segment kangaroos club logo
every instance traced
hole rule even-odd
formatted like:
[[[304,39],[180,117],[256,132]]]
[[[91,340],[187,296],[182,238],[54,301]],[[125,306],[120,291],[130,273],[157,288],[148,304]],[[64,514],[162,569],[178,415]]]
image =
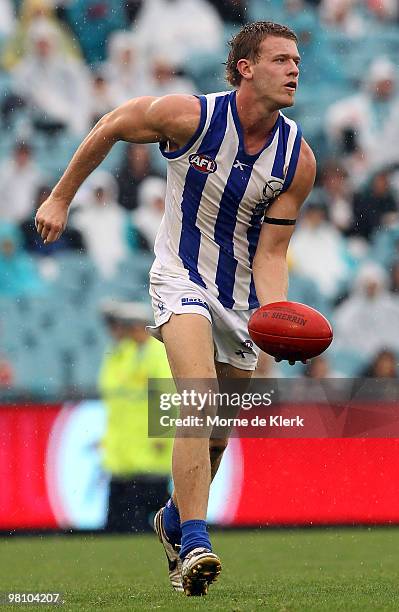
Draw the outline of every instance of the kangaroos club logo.
[[[263,189],[264,202],[269,203],[274,200],[277,196],[281,194],[284,185],[284,181],[277,179],[273,178],[273,179],[267,182],[266,183]]]
[[[216,171],[217,167],[216,161],[207,155],[203,155],[196,153],[189,155],[189,162],[192,167],[196,170],[202,173],[207,174],[213,173]]]
[[[269,206],[282,191],[284,185],[284,181],[277,179],[272,178],[272,179],[266,182],[263,188],[262,198],[256,205],[254,209],[254,214],[256,215],[263,216]]]

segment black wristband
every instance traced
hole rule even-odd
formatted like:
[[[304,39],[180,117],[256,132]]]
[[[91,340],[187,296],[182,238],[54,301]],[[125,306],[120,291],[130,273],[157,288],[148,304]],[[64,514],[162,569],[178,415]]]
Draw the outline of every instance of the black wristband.
[[[266,215],[263,220],[264,223],[267,223],[275,225],[291,226],[296,224],[296,219],[282,219],[266,217]]]

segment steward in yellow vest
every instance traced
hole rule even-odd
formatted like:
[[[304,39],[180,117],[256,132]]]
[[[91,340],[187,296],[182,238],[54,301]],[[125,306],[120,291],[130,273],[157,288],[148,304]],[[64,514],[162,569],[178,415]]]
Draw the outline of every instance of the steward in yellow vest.
[[[173,440],[148,438],[148,416],[147,393],[148,378],[172,378],[163,344],[148,335],[145,328],[151,316],[146,306],[139,303],[115,303],[103,310],[108,330],[114,343],[105,353],[99,376],[98,386],[107,411],[107,425],[102,444],[104,470],[111,474],[111,479],[107,528],[113,531],[144,531],[150,528],[151,515],[167,500]]]

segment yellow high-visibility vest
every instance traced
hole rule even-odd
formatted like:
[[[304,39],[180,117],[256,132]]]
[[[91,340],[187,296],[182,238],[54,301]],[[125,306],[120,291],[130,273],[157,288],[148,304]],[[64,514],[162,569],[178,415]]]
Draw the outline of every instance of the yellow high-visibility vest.
[[[113,475],[123,477],[147,473],[166,474],[170,473],[173,439],[156,439],[148,437],[148,419],[147,388],[148,378],[172,378],[163,344],[151,337],[142,346],[129,339],[124,339],[105,353],[99,376],[99,390],[107,409],[107,428],[102,442],[103,456],[103,467]]]

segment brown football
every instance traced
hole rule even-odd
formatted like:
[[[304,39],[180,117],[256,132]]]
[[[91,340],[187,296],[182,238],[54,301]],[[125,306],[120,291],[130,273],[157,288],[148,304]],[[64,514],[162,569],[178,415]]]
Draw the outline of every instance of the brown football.
[[[318,311],[304,304],[286,301],[281,301],[262,306],[253,313],[248,323],[249,334],[258,347],[265,352],[279,359],[291,361],[306,360],[317,356],[327,349],[333,338],[333,330],[328,320]]]

